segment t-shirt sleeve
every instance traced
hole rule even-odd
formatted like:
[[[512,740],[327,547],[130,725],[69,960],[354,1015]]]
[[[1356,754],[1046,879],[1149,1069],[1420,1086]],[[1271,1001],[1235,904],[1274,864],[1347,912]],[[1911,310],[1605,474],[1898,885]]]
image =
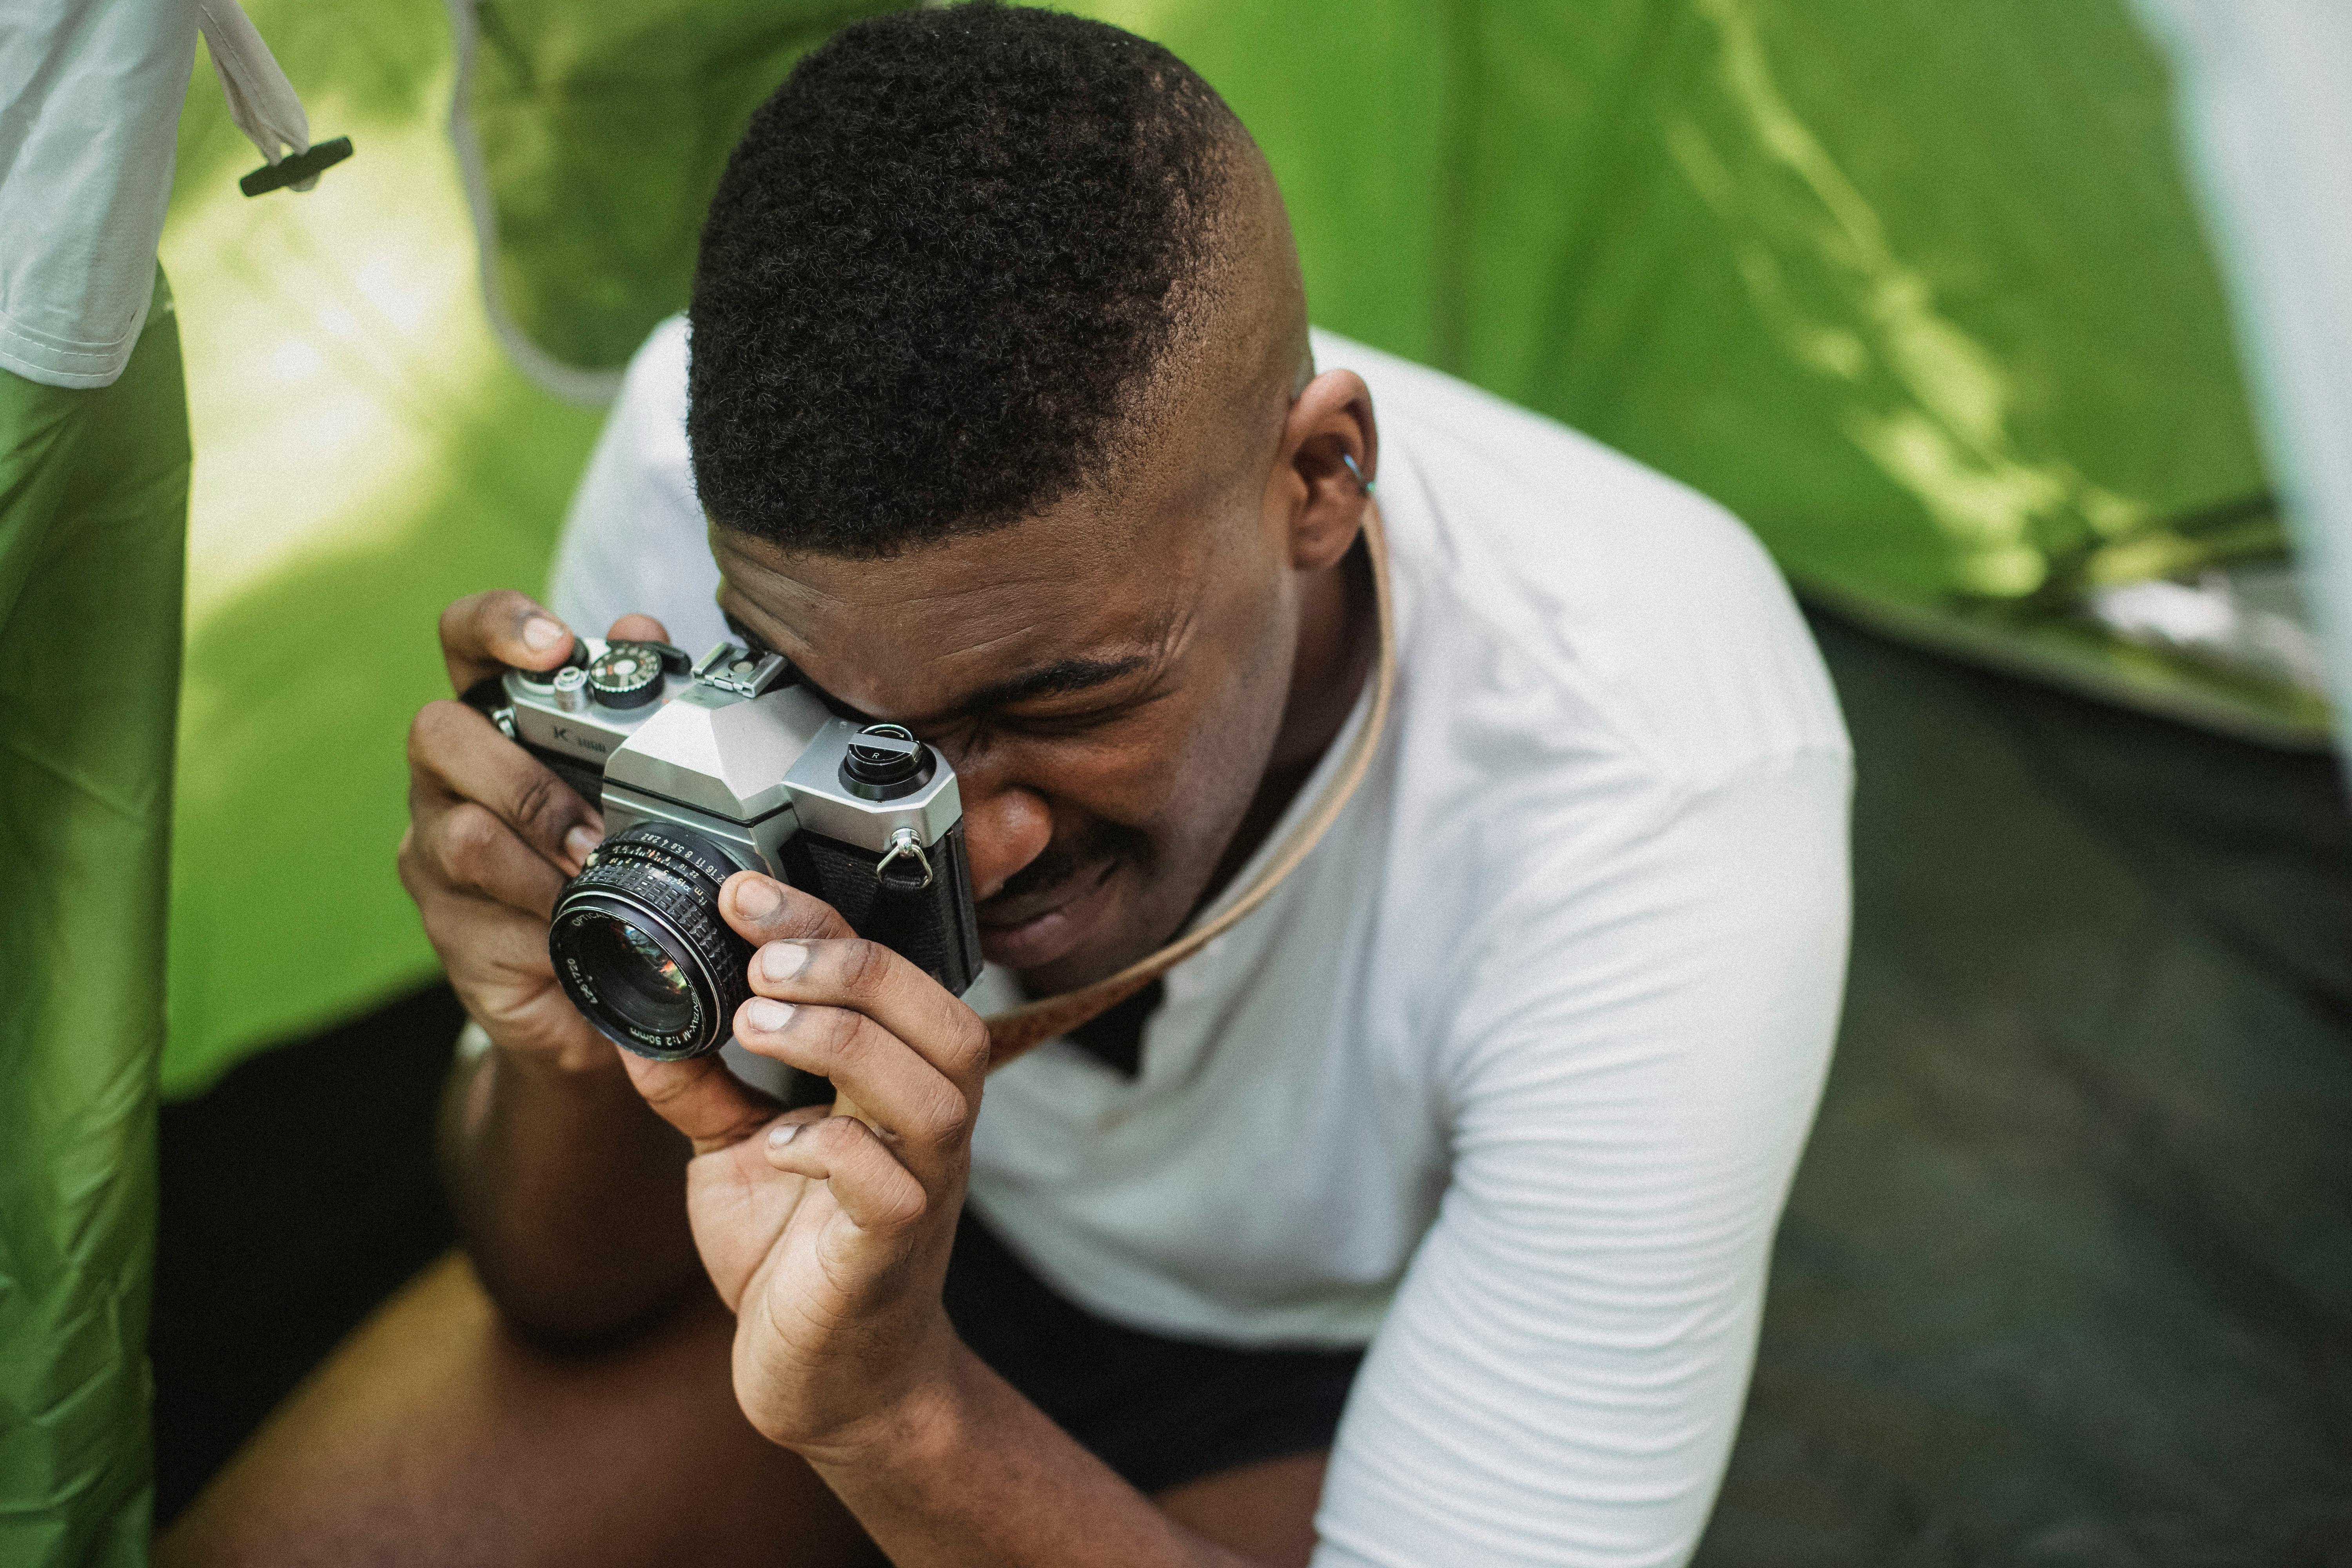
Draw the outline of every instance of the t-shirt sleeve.
[[[569,508],[551,576],[548,605],[579,635],[601,637],[622,614],[648,613],[662,622],[673,641],[697,658],[728,633],[714,600],[719,574],[709,549],[704,518],[694,488],[685,428],[687,343],[685,319],[673,317],[657,327],[635,355]]]
[[[1705,1526],[1736,1429],[1755,1346],[1773,1230],[1819,1095],[1839,1012],[1850,918],[1847,757],[1827,751],[1798,752],[1661,805],[1597,856],[1590,841],[1531,872],[1482,922],[1440,1057],[1453,1165],[1437,1213],[1368,1356],[1337,1438],[1318,1522],[1317,1565],[1674,1564],[1688,1559]]]

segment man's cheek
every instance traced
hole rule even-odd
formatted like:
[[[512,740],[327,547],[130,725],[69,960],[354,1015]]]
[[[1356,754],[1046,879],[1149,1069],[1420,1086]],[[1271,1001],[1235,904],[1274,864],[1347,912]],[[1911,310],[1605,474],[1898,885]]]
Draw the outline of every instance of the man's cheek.
[[[1087,819],[1138,828],[1160,821],[1198,784],[1203,749],[1198,735],[1188,730],[1068,742],[1024,759],[1024,777],[1034,780],[1068,826]]]

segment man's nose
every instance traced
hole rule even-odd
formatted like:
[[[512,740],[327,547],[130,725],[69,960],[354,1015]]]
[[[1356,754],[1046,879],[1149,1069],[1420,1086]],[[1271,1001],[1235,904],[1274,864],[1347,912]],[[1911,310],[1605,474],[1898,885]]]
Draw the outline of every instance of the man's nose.
[[[999,892],[1007,879],[1030,864],[1045,847],[1053,836],[1050,808],[1041,795],[1022,787],[992,790],[975,798],[966,795],[963,826],[975,900],[984,901]]]

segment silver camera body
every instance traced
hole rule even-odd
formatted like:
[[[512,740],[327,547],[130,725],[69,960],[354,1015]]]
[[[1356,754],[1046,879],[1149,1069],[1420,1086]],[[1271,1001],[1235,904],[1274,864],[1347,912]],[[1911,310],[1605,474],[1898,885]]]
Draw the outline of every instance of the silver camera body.
[[[733,1011],[748,995],[749,947],[718,915],[718,888],[737,870],[755,869],[823,898],[860,934],[887,944],[960,994],[982,967],[955,774],[945,760],[898,725],[862,725],[829,711],[778,655],[728,641],[690,666],[682,651],[660,643],[588,641],[555,671],[508,670],[467,696],[502,730],[604,811],[606,838],[558,899],[549,941],[559,980],[590,1022],[627,1049],[666,1060],[709,1054],[731,1037]]]

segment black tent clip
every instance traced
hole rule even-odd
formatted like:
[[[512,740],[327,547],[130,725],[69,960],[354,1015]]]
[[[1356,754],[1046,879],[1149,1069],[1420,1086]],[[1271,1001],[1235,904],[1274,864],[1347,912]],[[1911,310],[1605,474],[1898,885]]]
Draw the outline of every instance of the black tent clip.
[[[238,187],[247,198],[299,183],[352,156],[354,148],[349,136],[341,136],[316,143],[304,152],[289,156],[277,163],[265,165],[241,177]]]

